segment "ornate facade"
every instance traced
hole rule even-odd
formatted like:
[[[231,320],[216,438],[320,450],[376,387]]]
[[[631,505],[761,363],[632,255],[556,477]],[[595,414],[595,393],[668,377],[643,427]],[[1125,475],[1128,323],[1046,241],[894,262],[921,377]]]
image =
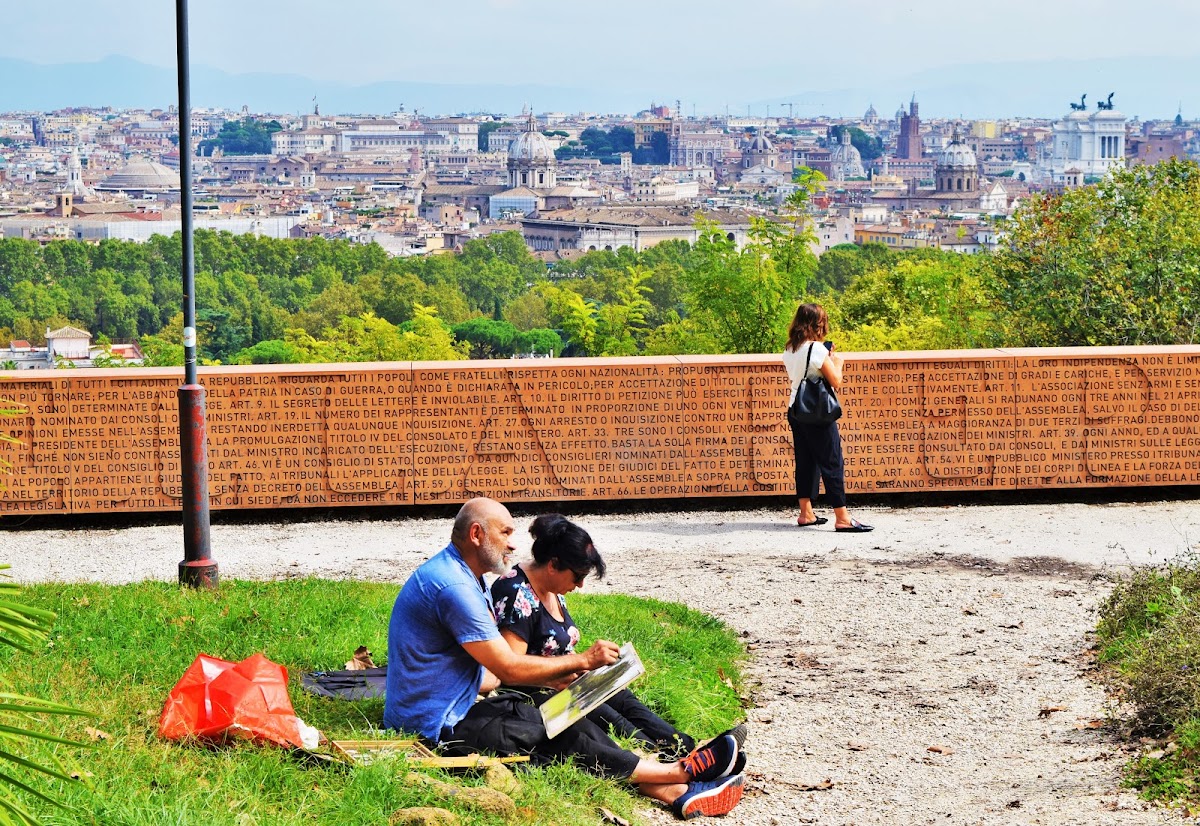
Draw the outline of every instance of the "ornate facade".
[[[528,117],[525,130],[509,145],[507,165],[509,188],[527,187],[536,190],[552,190],[557,184],[557,164],[553,149],[549,141],[540,131],[535,117],[530,113]]]
[[[955,132],[950,143],[939,153],[935,174],[936,191],[940,194],[977,194],[979,187],[979,176],[977,158],[972,149],[960,140],[959,135]]]
[[[859,150],[853,146],[849,128],[844,128],[841,134],[840,142],[832,148],[830,159],[830,179],[838,182],[854,179],[861,179],[866,177],[866,172],[863,166]]]
[[[1126,134],[1124,114],[1111,108],[1101,108],[1090,113],[1082,109],[1074,110],[1053,125],[1053,152],[1051,160],[1051,174],[1056,183],[1068,183],[1068,170],[1086,178],[1100,178],[1111,170],[1125,165]]]

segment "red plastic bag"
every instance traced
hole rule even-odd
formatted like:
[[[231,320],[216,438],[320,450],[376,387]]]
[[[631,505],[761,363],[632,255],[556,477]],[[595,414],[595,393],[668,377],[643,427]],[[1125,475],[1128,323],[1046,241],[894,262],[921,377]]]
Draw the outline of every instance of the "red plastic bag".
[[[165,739],[178,740],[190,737],[217,739],[230,735],[269,741],[280,745],[310,749],[316,748],[319,733],[296,717],[287,692],[287,670],[258,653],[236,664],[201,654],[189,667],[169,694],[160,717],[159,735]]]

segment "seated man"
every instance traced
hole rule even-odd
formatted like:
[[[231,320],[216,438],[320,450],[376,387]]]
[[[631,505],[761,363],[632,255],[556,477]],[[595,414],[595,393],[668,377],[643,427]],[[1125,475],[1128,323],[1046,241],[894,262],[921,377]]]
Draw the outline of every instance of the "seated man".
[[[553,739],[547,738],[538,709],[517,695],[502,695],[475,703],[479,691],[490,691],[501,682],[512,685],[560,685],[577,672],[587,671],[617,660],[620,649],[612,642],[599,640],[584,652],[549,658],[516,654],[502,637],[494,619],[490,595],[482,580],[483,573],[505,574],[509,568],[515,524],[506,507],[492,500],[478,497],[466,503],[456,517],[448,546],[414,571],[397,597],[389,623],[388,666],[384,726],[416,733],[450,755],[485,751],[500,754],[528,754],[539,764],[574,758],[583,768],[602,775],[629,779],[645,795],[668,804],[680,819],[728,813],[742,798],[744,757],[733,734],[724,734],[675,763],[657,763],[620,748],[593,721],[581,720]]]

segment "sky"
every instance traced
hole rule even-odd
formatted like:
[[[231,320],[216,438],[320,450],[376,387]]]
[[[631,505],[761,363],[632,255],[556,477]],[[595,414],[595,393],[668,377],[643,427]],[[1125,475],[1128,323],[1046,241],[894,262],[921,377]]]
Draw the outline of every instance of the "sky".
[[[1117,0],[1012,0],[999,4],[920,0],[757,0],[751,3],[662,0],[609,0],[587,3],[564,0],[461,0],[451,4],[422,0],[190,0],[191,62],[234,73],[273,72],[354,84],[388,80],[453,84],[541,84],[572,88],[605,87],[638,90],[658,102],[699,102],[707,108],[789,98],[802,105],[804,92],[870,88],[887,80],[968,65],[1117,58],[1200,58],[1200,1],[1160,0],[1137,7]],[[170,0],[11,0],[0,7],[0,56],[40,63],[87,62],[117,54],[167,68],[175,62],[175,3]],[[882,112],[895,106],[890,98],[879,102]]]

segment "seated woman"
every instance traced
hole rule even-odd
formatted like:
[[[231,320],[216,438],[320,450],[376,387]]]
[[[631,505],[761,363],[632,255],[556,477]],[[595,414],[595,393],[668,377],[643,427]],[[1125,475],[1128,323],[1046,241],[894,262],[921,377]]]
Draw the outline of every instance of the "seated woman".
[[[534,538],[531,562],[520,564],[493,583],[491,590],[498,623],[502,635],[516,653],[543,656],[555,656],[573,652],[581,636],[567,609],[564,595],[582,586],[589,573],[601,579],[606,571],[604,562],[586,531],[560,514],[546,514],[537,517],[529,529]],[[668,761],[676,760],[694,750],[695,740],[658,716],[626,688],[587,717],[602,728],[636,740]],[[540,687],[527,689],[539,703],[554,690]],[[744,739],[744,728],[739,726],[727,732],[737,739],[739,750]]]

